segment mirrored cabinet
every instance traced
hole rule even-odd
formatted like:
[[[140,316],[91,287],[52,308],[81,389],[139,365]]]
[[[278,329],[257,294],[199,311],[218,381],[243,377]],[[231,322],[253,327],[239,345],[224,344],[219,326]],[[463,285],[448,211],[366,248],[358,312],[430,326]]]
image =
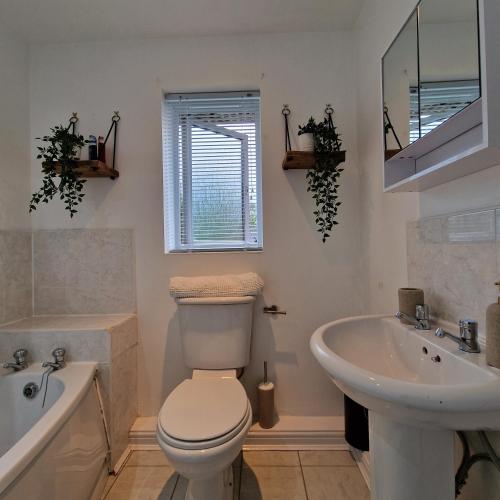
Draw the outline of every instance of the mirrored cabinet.
[[[500,67],[498,56],[500,52],[500,0],[422,0],[402,28],[382,59],[384,143],[384,187],[386,191],[421,191],[500,163]]]

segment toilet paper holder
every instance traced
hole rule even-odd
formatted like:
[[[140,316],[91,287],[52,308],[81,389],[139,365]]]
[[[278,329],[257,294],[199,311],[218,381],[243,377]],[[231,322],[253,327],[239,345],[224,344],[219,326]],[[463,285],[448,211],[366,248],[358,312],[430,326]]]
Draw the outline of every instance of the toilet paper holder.
[[[272,306],[265,306],[263,309],[263,313],[268,314],[272,314],[285,315],[287,314],[286,311],[282,310],[279,309],[279,306],[275,305],[270,305]]]

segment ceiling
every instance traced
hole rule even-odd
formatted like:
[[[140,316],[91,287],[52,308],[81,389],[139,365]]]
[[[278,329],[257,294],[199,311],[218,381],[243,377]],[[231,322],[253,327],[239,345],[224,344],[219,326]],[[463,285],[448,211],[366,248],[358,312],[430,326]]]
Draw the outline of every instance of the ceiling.
[[[0,0],[0,30],[7,31],[19,39],[31,44],[71,42],[179,36],[256,33],[313,32],[352,28],[359,13],[363,0]]]

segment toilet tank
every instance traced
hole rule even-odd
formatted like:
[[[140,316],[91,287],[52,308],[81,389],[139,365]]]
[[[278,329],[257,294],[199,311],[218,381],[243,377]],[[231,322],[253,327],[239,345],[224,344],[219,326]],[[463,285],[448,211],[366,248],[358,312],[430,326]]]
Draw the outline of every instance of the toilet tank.
[[[187,366],[194,369],[229,369],[240,368],[248,365],[250,357],[250,344],[255,296],[239,297],[182,298],[177,300],[180,322],[180,328],[184,360]]]

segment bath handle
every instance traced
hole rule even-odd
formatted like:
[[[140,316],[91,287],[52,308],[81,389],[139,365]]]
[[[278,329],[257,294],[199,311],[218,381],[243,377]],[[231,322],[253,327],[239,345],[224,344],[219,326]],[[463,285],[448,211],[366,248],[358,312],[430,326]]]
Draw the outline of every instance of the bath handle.
[[[65,359],[66,350],[63,348],[58,347],[52,351],[52,355],[54,359],[54,362],[50,362],[46,361],[41,364],[44,369],[48,367],[54,370],[58,370],[64,368],[66,364]]]
[[[13,353],[13,357],[15,360],[17,364],[22,365],[26,363],[26,358],[29,352],[25,349],[18,349]]]

